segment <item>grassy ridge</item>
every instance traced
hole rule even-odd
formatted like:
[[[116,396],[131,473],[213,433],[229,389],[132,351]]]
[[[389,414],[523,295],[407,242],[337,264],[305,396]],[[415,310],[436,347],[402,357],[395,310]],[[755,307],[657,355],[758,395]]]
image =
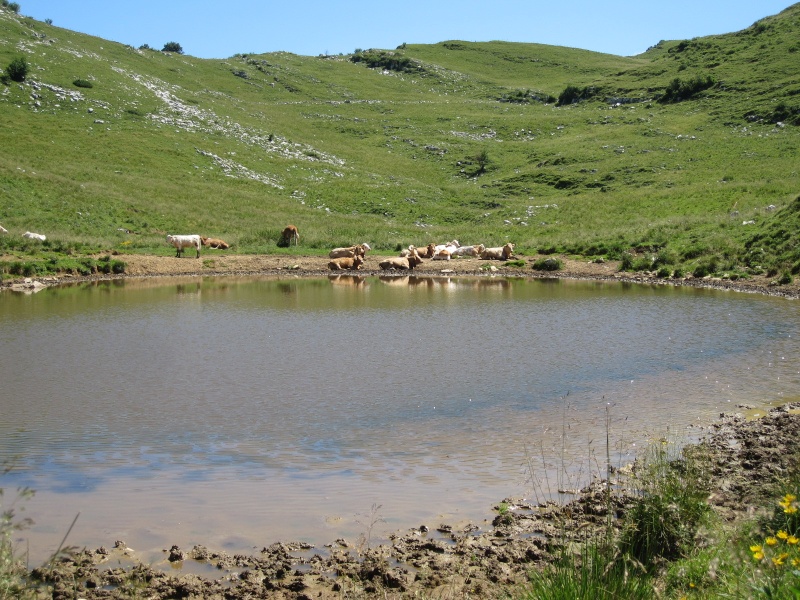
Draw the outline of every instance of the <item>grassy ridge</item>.
[[[284,224],[295,223],[303,234],[301,252],[320,252],[329,247],[368,239],[380,251],[456,237],[466,243],[515,241],[521,254],[557,252],[618,258],[625,252],[667,252],[674,265],[691,271],[704,261],[724,272],[746,273],[755,266],[778,271],[800,269],[798,250],[765,248],[757,266],[747,263],[754,237],[766,244],[773,224],[799,218],[792,202],[798,193],[800,4],[736,33],[660,43],[637,57],[618,57],[569,48],[503,42],[408,45],[393,51],[367,51],[355,56],[304,57],[286,53],[242,54],[219,61],[133,48],[45,24],[6,10],[0,11],[0,67],[22,55],[31,67],[26,82],[0,85],[0,222],[13,234],[0,239],[2,253],[30,251],[17,237],[26,230],[46,233],[50,239],[88,249],[169,253],[162,239],[166,232],[194,232],[226,238],[241,252],[272,252]],[[582,92],[582,101],[561,106],[553,102],[570,85]],[[694,94],[687,84],[710,77],[713,85]],[[672,88],[688,95],[675,102],[658,101]],[[475,158],[482,151],[489,160],[483,172]],[[91,89],[73,84],[78,79],[91,83]]]

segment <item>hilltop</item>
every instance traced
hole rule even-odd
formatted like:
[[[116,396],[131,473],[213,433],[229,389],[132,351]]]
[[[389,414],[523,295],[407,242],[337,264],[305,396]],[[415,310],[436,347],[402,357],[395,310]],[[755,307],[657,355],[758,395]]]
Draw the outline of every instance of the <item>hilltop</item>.
[[[165,233],[199,233],[227,239],[238,254],[324,254],[328,248],[368,240],[378,252],[392,253],[408,245],[452,239],[495,246],[513,240],[522,256],[553,254],[618,260],[623,268],[672,276],[714,274],[734,279],[765,274],[788,281],[800,268],[794,233],[800,225],[797,160],[800,128],[800,3],[736,33],[660,42],[637,57],[620,57],[569,48],[508,42],[477,43],[452,40],[430,45],[405,44],[393,50],[367,49],[351,55],[305,57],[287,53],[241,54],[220,60],[125,46],[0,10],[0,68],[21,57],[29,65],[25,80],[0,83],[0,191],[0,222],[10,233],[0,238],[2,272],[37,274],[51,266],[74,264],[62,258],[102,253],[171,255],[163,240]],[[289,222],[300,227],[301,247],[277,248],[280,230]],[[48,234],[44,244],[20,238],[25,230]]]

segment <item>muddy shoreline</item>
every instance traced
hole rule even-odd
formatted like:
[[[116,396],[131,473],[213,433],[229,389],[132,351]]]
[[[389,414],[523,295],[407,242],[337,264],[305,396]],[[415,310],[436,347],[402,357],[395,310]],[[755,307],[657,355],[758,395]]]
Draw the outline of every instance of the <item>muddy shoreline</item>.
[[[478,277],[521,277],[535,279],[572,279],[655,285],[670,285],[754,293],[791,299],[800,299],[800,280],[786,285],[775,285],[775,278],[761,275],[737,280],[709,277],[659,278],[653,274],[620,272],[618,263],[613,261],[597,262],[560,257],[564,267],[556,272],[535,271],[530,267],[537,257],[518,257],[526,262],[526,266],[512,266],[502,261],[460,258],[449,261],[426,260],[412,272],[383,271],[378,268],[378,262],[386,256],[369,254],[363,268],[357,271],[331,271],[326,267],[330,259],[322,256],[268,255],[240,255],[224,253],[220,251],[205,251],[200,259],[131,254],[115,256],[126,263],[126,273],[117,275],[96,274],[87,276],[65,275],[8,279],[0,283],[0,289],[24,292],[35,292],[48,286],[133,278],[241,276],[265,276],[279,278],[357,276]],[[2,257],[7,261],[14,257]]]

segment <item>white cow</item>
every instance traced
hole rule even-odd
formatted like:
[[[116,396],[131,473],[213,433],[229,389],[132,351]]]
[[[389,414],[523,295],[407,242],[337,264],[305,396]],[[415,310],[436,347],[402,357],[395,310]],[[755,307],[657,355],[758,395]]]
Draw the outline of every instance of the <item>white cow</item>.
[[[41,241],[45,241],[47,237],[43,234],[35,233],[27,231],[21,236],[25,238]]]
[[[480,256],[481,252],[485,251],[485,247],[482,243],[477,245],[463,246],[458,247],[452,252],[452,256],[470,256],[475,257]]]
[[[166,239],[167,243],[175,247],[177,251],[175,256],[180,258],[185,248],[190,247],[195,247],[196,251],[196,258],[200,258],[200,248],[202,244],[201,236],[196,234],[188,235],[171,235],[167,234]]]
[[[336,258],[351,258],[357,256],[365,257],[367,251],[371,250],[371,248],[366,242],[361,244],[355,245],[348,247],[335,248],[329,252],[329,258],[335,259]]]
[[[455,240],[442,244],[435,245],[432,260],[450,260],[451,257],[460,246],[459,240]]]

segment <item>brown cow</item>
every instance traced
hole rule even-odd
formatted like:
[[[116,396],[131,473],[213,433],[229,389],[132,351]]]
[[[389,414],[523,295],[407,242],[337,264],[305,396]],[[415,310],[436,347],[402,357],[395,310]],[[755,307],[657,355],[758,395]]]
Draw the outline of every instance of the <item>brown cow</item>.
[[[416,248],[418,255],[422,258],[431,258],[434,256],[435,248],[435,243],[429,243],[426,247],[420,248]]]
[[[296,246],[299,242],[299,234],[298,230],[296,226],[290,224],[285,227],[281,234],[281,237],[278,244],[279,246],[284,247],[291,245],[291,243],[293,240]]]
[[[343,257],[332,260],[328,264],[328,268],[331,270],[357,270],[362,267],[364,260],[363,256],[357,255],[353,257]]]
[[[480,258],[486,260],[507,260],[513,257],[514,244],[509,242],[502,247],[485,248],[480,254]]]
[[[422,263],[422,260],[416,252],[414,252],[408,256],[390,258],[380,262],[379,267],[383,270],[395,269],[404,270],[413,270],[418,265]]]
[[[205,237],[201,237],[201,241],[202,245],[208,247],[216,249],[227,249],[231,246],[221,239]]]

